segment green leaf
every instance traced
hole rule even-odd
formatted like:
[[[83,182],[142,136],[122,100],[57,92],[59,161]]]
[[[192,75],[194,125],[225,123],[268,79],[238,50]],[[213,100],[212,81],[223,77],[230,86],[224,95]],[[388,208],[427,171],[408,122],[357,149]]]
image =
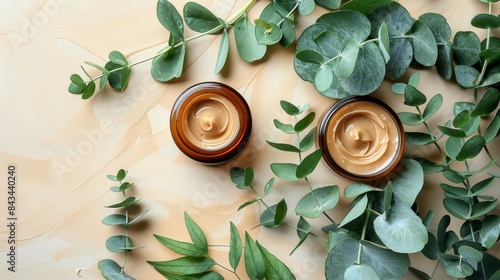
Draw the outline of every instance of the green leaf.
[[[478,36],[474,32],[470,31],[460,31],[455,34],[453,42],[453,52],[455,60],[458,65],[472,65],[479,61],[479,54],[481,50],[480,41]]]
[[[159,0],[157,4],[157,16],[159,21],[170,33],[173,36],[180,39],[184,39],[184,27],[182,18],[177,10],[173,4],[167,0]]]
[[[453,112],[454,116],[458,115],[460,113],[465,110],[469,111],[469,112],[473,111],[473,110],[475,106],[473,103],[469,102],[455,102],[453,108]]]
[[[161,270],[157,270],[161,275],[170,280],[191,280],[195,279],[198,280],[224,280],[224,278],[220,273],[213,271],[208,271],[201,273],[189,275],[176,274],[169,272]]]
[[[427,99],[423,93],[418,90],[418,89],[411,85],[408,85],[405,89],[405,99],[404,104],[408,106],[419,106],[425,104],[426,101],[427,103]]]
[[[438,45],[438,57],[436,63],[436,67],[439,74],[446,80],[450,80],[453,74],[453,46],[451,42],[447,41],[442,45]]]
[[[364,183],[360,182],[354,182],[347,186],[344,190],[344,196],[347,198],[353,198],[365,193],[375,191],[382,191],[382,189],[374,187]]]
[[[412,126],[416,126],[421,124],[424,121],[419,114],[407,112],[401,112],[396,114],[398,115],[398,116],[401,121],[404,125]]]
[[[86,86],[83,92],[82,93],[82,99],[87,99],[93,96],[94,93],[96,88],[96,85],[94,81],[90,81]]]
[[[316,5],[314,0],[305,0],[298,2],[298,11],[300,15],[305,16],[306,16],[312,13],[313,12]]]
[[[405,141],[409,144],[412,145],[421,146],[431,144],[437,141],[429,134],[420,132],[406,132],[404,133],[405,137]]]
[[[360,43],[366,40],[371,32],[370,28],[371,24],[367,17],[361,13],[354,11],[342,10],[336,12],[324,14],[317,19],[316,23],[321,24],[328,25],[329,29],[337,33],[342,37],[346,37],[348,36],[352,38],[357,42]]]
[[[240,189],[245,189],[249,187],[246,185],[245,184],[245,170],[239,167],[234,167],[230,169],[230,176],[232,181],[236,186],[236,187]]]
[[[379,41],[378,40],[378,45],[384,57],[386,64],[390,59],[390,40],[387,25],[384,21],[380,26],[378,33],[378,37]]]
[[[422,167],[424,174],[430,174],[442,171],[443,170],[443,166],[439,164],[437,164],[424,158],[418,158],[417,160]]]
[[[221,38],[221,40],[218,52],[214,74],[218,74],[223,68],[226,62],[229,50],[229,37],[228,33],[226,29],[224,29]]]
[[[450,181],[454,183],[462,183],[465,179],[461,174],[454,170],[447,168],[442,171],[443,176]]]
[[[277,225],[281,224],[284,220],[286,216],[287,212],[287,205],[285,200],[283,199],[279,201],[276,206],[274,220],[274,224]]]
[[[414,53],[411,41],[408,39],[400,39],[396,40],[390,40],[390,59],[386,65],[386,77],[391,80],[395,80],[402,77],[407,71],[409,67],[413,60]]]
[[[256,244],[260,251],[262,256],[265,267],[265,271],[264,278],[270,280],[292,280],[296,279],[295,277],[287,266],[275,256],[272,254],[265,248],[257,242]]]
[[[422,115],[424,119],[424,121],[428,120],[431,117],[443,106],[443,97],[442,95],[438,93],[431,98],[427,104]]]
[[[275,180],[275,179],[273,176],[266,184],[264,188],[264,192],[262,196],[263,197],[265,197],[271,190],[274,184]]]
[[[497,114],[492,121],[486,130],[484,134],[484,138],[486,143],[489,143],[495,139],[499,133],[500,129],[500,115],[498,114]]]
[[[443,15],[436,13],[425,13],[419,17],[419,20],[427,24],[432,31],[437,43],[444,43],[448,41],[451,37],[452,33],[451,29],[446,19]]]
[[[295,134],[294,126],[293,126],[290,124],[285,124],[276,119],[273,120],[275,126],[279,129],[285,133],[290,134]]]
[[[281,100],[280,103],[281,108],[289,115],[292,116],[298,115],[300,113],[300,109],[298,107],[291,103],[287,101],[283,100]]]
[[[387,247],[395,252],[404,253],[412,253],[420,251],[423,249],[428,240],[428,236],[427,231],[420,218],[412,211],[410,207],[396,203],[390,208],[389,212],[377,217],[374,221],[374,228],[377,235],[380,239]]]
[[[465,142],[463,138],[449,137],[446,141],[444,146],[446,154],[452,159],[456,159],[456,157],[460,152]]]
[[[495,29],[500,27],[500,18],[494,15],[491,14],[487,14],[481,13],[474,16],[471,21],[471,25],[477,28],[484,29],[489,29],[487,28]]]
[[[352,10],[360,12],[366,15],[378,9],[379,8],[392,2],[394,0],[353,0],[347,2],[340,7],[341,10]],[[333,9],[337,9],[338,7],[336,8],[330,8]]]
[[[261,19],[257,19],[256,21],[255,19],[255,39],[256,37],[258,43],[262,45],[273,45],[279,43],[283,35],[280,28],[274,23],[268,23]]]
[[[330,88],[330,87],[334,81],[334,75],[333,70],[329,67],[330,66],[322,65],[318,70],[316,74],[314,82],[314,86],[318,92],[324,92]]]
[[[256,199],[253,199],[253,200],[248,201],[239,206],[240,207],[236,210],[238,211],[260,200]]]
[[[339,192],[338,186],[334,185],[332,186],[328,186],[315,189],[307,194],[299,200],[295,209],[295,214],[308,218],[315,218],[319,217],[322,213],[327,211],[333,209],[338,202],[340,197]]]
[[[402,204],[411,207],[415,201],[417,196],[421,190],[424,182],[424,176],[422,168],[418,162],[412,159],[403,159],[400,163],[397,176],[392,180],[393,186],[393,191],[394,199],[395,203]]]
[[[259,280],[264,278],[266,270],[264,259],[261,252],[259,248],[255,242],[246,231],[245,233],[245,243],[244,258],[246,271],[249,278],[253,280],[255,279]]]
[[[133,186],[133,183],[125,182],[123,183],[119,186],[119,190],[122,192],[126,191],[128,189]]]
[[[104,207],[111,208],[122,208],[130,206],[140,201],[140,199],[136,199],[135,197],[129,197],[122,201],[122,202],[106,206]]]
[[[184,212],[184,218],[185,224],[191,239],[194,244],[195,245],[201,248],[205,251],[208,251],[208,246],[206,238],[202,230],[191,218],[187,213],[188,212]]]
[[[333,69],[337,77],[340,79],[348,78],[354,72],[360,49],[360,47],[356,41],[352,37],[347,37],[341,41],[341,49],[337,57],[333,62]]]
[[[391,89],[394,93],[399,94],[404,94],[405,89],[407,85],[408,84],[403,83],[399,83],[398,81],[398,83],[394,83],[391,87]]]
[[[116,180],[120,181],[124,180],[127,174],[127,171],[123,169],[121,169],[117,172],[116,179]]]
[[[135,218],[129,222],[129,225],[133,224],[137,222],[149,212],[149,209],[147,209],[144,211],[139,215]]]
[[[269,141],[266,140],[267,143],[274,148],[281,151],[289,152],[293,152],[297,153],[302,151],[301,150],[295,146],[290,144],[282,143],[277,143]]]
[[[121,249],[123,247],[132,246],[132,242],[131,242],[130,238],[127,237],[123,235],[114,235],[116,236],[112,236],[107,239],[105,244],[107,249],[111,252],[119,253],[120,252],[125,252],[125,250]]]
[[[299,150],[302,152],[308,151],[311,147],[312,148],[315,142],[317,128],[315,127],[309,131],[306,135],[307,136],[303,137],[299,144]],[[500,116],[499,118],[499,125],[500,123]]]
[[[500,101],[500,91],[494,88],[489,88],[484,94],[483,96],[477,105],[471,113],[470,112],[471,117],[483,116],[487,116],[495,110],[496,110]]]
[[[485,145],[486,143],[484,139],[481,135],[475,135],[466,141],[459,153],[457,154],[456,159],[460,161],[476,157],[481,151]]]
[[[342,40],[337,32],[330,30],[325,30],[316,35],[313,39],[317,46],[320,50],[320,54],[326,57],[330,60],[337,58],[340,54],[343,48],[342,44]]]
[[[206,272],[216,264],[212,258],[208,257],[183,257],[167,261],[148,261],[148,263],[161,273],[163,272],[181,275],[194,275]]]
[[[71,93],[76,94],[82,94],[86,86],[86,84],[83,80],[80,75],[76,74],[72,74],[70,77],[71,82],[69,87],[68,90]]]
[[[475,82],[479,76],[480,73],[474,68],[470,66],[464,65],[459,65],[457,66],[456,66],[455,70],[457,81],[461,86],[468,89],[468,88],[472,88],[475,86]]]
[[[420,20],[416,20],[413,25],[412,30],[413,43],[414,55],[415,60],[421,64],[425,66],[433,66],[436,62],[438,53],[437,48],[437,44],[434,36],[431,30],[427,24]]]
[[[447,275],[451,277],[458,278],[464,278],[468,276],[472,275],[473,271],[472,267],[467,263],[456,260],[457,261],[453,261],[447,262],[445,266]]]
[[[272,163],[270,166],[273,173],[278,177],[285,180],[290,181],[295,181],[299,179],[296,175],[297,170],[298,166],[297,164],[289,163]]]
[[[437,127],[440,131],[446,135],[453,137],[456,137],[463,138],[467,136],[463,130],[461,129],[455,129],[444,126],[442,126],[438,125]]]
[[[491,201],[485,201],[479,202],[473,205],[472,209],[472,213],[470,216],[471,220],[482,216],[488,213],[494,209],[498,204],[497,198],[493,198],[495,199]]]
[[[443,201],[444,206],[447,211],[452,215],[460,219],[465,220],[469,219],[470,217],[470,213],[471,209],[470,209],[468,204],[465,202],[461,200],[452,198],[444,198]]]
[[[415,89],[418,85],[420,81],[420,77],[419,72],[415,72],[411,74],[408,80],[408,85],[414,87]]]
[[[305,117],[301,119],[295,124],[294,129],[295,132],[298,133],[302,132],[304,130],[314,121],[315,117],[315,112],[310,112],[310,113],[305,116]]]
[[[112,62],[115,64],[122,66],[128,66],[128,62],[126,58],[121,52],[117,51],[111,51],[108,56],[111,62]]]
[[[493,247],[496,243],[500,235],[500,217],[496,215],[488,215],[483,221],[482,226],[480,232],[480,236],[481,244],[487,249],[489,249]]]
[[[453,126],[456,128],[460,128],[464,126],[467,122],[469,119],[470,115],[469,111],[465,110],[456,115],[452,122]]]
[[[223,27],[222,23],[212,12],[203,6],[195,2],[189,2],[184,5],[183,14],[184,12],[184,19],[189,28],[196,32],[203,33],[212,31],[211,33],[215,33],[213,31],[220,31]]]
[[[290,255],[292,255],[295,251],[295,250],[299,248],[307,238],[309,235],[313,228],[312,226],[304,217],[300,216],[297,225],[297,231],[296,229],[297,234],[300,239],[300,240],[291,252]]]
[[[114,260],[108,259],[103,259],[98,262],[97,266],[103,277],[107,280],[132,280],[136,279],[129,276],[122,272],[122,270],[121,266],[117,264]]]
[[[321,149],[318,149],[305,157],[298,166],[296,170],[296,177],[299,178],[303,178],[311,174],[314,170],[321,159],[322,155],[322,153]]]
[[[388,213],[392,203],[393,199],[393,185],[391,181],[389,181],[384,189],[383,205],[384,209],[384,213]]]
[[[469,246],[459,246],[458,251],[459,255],[463,258],[467,260],[468,263],[474,266],[477,266],[477,263],[481,261],[483,257],[483,254],[479,251]]]
[[[247,186],[251,186],[253,182],[254,178],[254,173],[253,168],[246,168],[244,172],[244,185]]]
[[[179,254],[191,257],[200,257],[206,255],[209,251],[196,245],[191,243],[179,241],[166,237],[154,234],[154,237],[162,244],[166,247]]]
[[[286,216],[287,210],[287,205],[284,199],[283,199],[278,203],[273,205],[268,208],[265,209],[261,215],[260,220],[260,224],[268,228],[274,228],[278,226],[282,223]]]
[[[252,62],[261,59],[265,54],[267,49],[265,45],[260,45],[255,37],[255,26],[249,22],[246,14],[237,20],[234,26],[234,30],[235,38],[236,43],[238,52],[241,58],[247,62]]]
[[[102,219],[102,223],[106,225],[113,226],[122,225],[126,225],[127,223],[125,215],[121,214],[111,214]]]
[[[179,78],[182,74],[184,63],[186,49],[186,45],[183,41],[181,44],[175,47],[168,46],[163,52],[165,52],[160,56],[155,58],[152,63],[151,74],[154,79],[161,82],[166,82],[171,80],[175,78]]]
[[[232,221],[231,223],[230,221],[230,237],[229,256],[229,260],[230,264],[234,271],[238,266],[239,262],[241,258],[242,250],[242,244],[241,240],[240,235],[237,228]]]
[[[368,198],[366,194],[365,193],[362,197],[356,204],[349,212],[342,221],[338,227],[342,227],[352,221],[356,219],[365,213],[367,206],[368,202]]]
[[[320,65],[324,63],[325,62],[325,58],[318,52],[314,50],[304,49],[306,50],[300,50],[295,53],[295,58],[299,60],[307,63],[311,63]]]
[[[440,186],[447,194],[451,194],[457,196],[465,197],[468,196],[468,190],[464,188],[459,187],[455,187],[444,183],[441,183]]]
[[[375,270],[369,264],[365,263],[360,263],[362,264],[355,264],[347,268],[344,273],[344,279],[347,280],[375,280],[380,279],[380,278]]]

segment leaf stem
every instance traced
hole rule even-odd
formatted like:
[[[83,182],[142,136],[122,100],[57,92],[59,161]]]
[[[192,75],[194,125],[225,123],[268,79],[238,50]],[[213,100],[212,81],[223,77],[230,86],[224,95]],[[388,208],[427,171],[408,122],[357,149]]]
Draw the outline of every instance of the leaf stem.
[[[124,224],[125,230],[125,246],[123,247],[130,247],[128,243],[129,229],[129,215],[128,211],[127,206],[124,207],[125,217],[125,226]],[[123,275],[127,260],[128,252],[127,250],[124,250],[124,257],[121,269],[121,272]],[[126,198],[126,194],[124,189],[122,192],[124,198]],[[122,180],[119,181],[120,185],[122,185],[123,184]]]
[[[236,271],[231,270],[222,265],[217,262],[215,262],[216,265],[229,272],[233,274],[238,278],[236,279],[241,279],[236,272]]]
[[[360,240],[364,240],[366,235],[367,225],[368,227],[369,218],[371,213],[370,209],[371,211],[372,200],[370,199],[367,206],[365,214],[366,215],[365,218],[363,225],[363,227]],[[359,243],[357,260],[357,264],[361,264],[361,257],[362,249],[362,245],[363,244]]]

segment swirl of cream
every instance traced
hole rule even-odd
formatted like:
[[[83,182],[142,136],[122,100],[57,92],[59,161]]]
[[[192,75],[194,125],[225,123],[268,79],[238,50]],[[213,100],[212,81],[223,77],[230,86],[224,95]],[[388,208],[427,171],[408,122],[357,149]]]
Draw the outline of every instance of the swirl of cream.
[[[207,150],[215,150],[220,149],[228,145],[235,137],[239,130],[239,119],[237,110],[231,101],[220,95],[207,93],[197,97],[189,102],[185,110],[186,115],[184,129],[189,141],[198,147]]]
[[[351,173],[364,175],[373,174],[381,170],[386,167],[397,153],[399,137],[397,125],[387,112],[378,106],[369,103],[365,103],[361,105],[353,103],[347,106],[349,108],[342,108],[341,112],[336,112],[336,116],[330,121],[328,146],[331,154],[339,166]]]

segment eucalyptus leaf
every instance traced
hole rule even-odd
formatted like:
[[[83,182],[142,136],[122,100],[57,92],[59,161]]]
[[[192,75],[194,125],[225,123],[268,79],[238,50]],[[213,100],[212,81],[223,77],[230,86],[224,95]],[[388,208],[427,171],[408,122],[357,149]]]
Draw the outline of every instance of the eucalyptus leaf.
[[[332,69],[325,65],[322,65],[318,70],[316,74],[314,82],[314,86],[318,92],[325,92],[332,84],[334,80],[334,74]]]
[[[374,187],[362,182],[353,182],[344,189],[344,196],[347,198],[353,198],[358,196],[362,194],[374,191],[383,191],[379,188]]]
[[[290,144],[282,143],[277,143],[269,141],[266,140],[267,143],[272,147],[278,150],[288,152],[293,152],[297,153],[302,151],[301,150],[295,146]]]
[[[244,255],[245,267],[248,277],[253,280],[255,279],[259,280],[264,278],[266,272],[266,268],[263,256],[259,248],[255,242],[247,232],[245,232],[245,246]]]
[[[303,178],[311,174],[314,170],[321,159],[322,157],[322,153],[321,149],[318,149],[305,157],[297,167],[296,172],[296,177],[299,178]]]
[[[122,202],[106,206],[104,207],[111,208],[122,208],[130,206],[134,204],[135,204],[141,200],[134,197],[127,197],[127,198],[122,201]]]
[[[106,225],[112,226],[121,225],[125,225],[127,224],[127,220],[125,215],[121,214],[111,214],[102,219],[102,223]]]
[[[407,206],[396,203],[390,208],[389,212],[377,217],[374,221],[374,228],[377,235],[388,248],[395,252],[404,253],[412,253],[420,251],[423,249],[428,240],[427,230],[418,216]]]
[[[173,251],[177,253],[185,256],[196,257],[200,257],[206,255],[209,251],[205,249],[207,248],[202,248],[191,243],[179,241],[166,237],[154,234],[154,237],[162,244],[166,247]]]
[[[465,220],[469,219],[470,218],[471,210],[472,210],[469,205],[465,202],[461,200],[453,198],[444,198],[443,200],[443,204],[446,210],[452,215],[460,219]]]
[[[394,1],[392,0],[353,0],[347,2],[340,7],[340,9],[349,10],[354,10],[362,13],[366,15],[373,11],[378,9],[379,8],[392,2]],[[331,9],[335,9],[337,8],[333,8]]]
[[[422,250],[422,253],[428,258],[432,260],[437,260],[440,258],[441,254],[436,237],[429,232],[428,233],[428,242],[427,242]]]
[[[121,249],[122,247],[131,246],[132,246],[132,242],[131,242],[130,238],[127,237],[123,235],[116,235],[108,238],[105,243],[107,249],[111,252],[117,252],[115,253],[125,252],[125,250]]]
[[[474,68],[470,66],[464,65],[459,65],[455,67],[456,78],[458,83],[463,87],[468,89],[470,88],[474,88],[475,84],[476,81],[479,76],[480,73]]]
[[[297,122],[294,127],[294,131],[297,133],[299,133],[306,129],[310,124],[312,124],[315,118],[315,112],[311,112]]]
[[[427,24],[422,21],[418,20],[413,23],[412,31],[414,55],[415,60],[421,64],[425,66],[431,66],[435,64],[437,60],[438,51],[436,41],[434,36],[431,30]]]
[[[419,106],[425,104],[426,100],[426,96],[415,87],[411,85],[408,85],[405,89],[404,95],[405,99],[404,104],[408,106]]]
[[[222,30],[224,26],[218,18],[209,10],[203,6],[195,2],[189,2],[184,5],[183,13],[185,21],[189,28],[197,32],[203,33],[207,32],[214,33]]]
[[[482,216],[488,213],[494,209],[498,204],[498,200],[495,198],[494,200],[488,201],[483,201],[476,203],[472,206],[472,212],[470,216],[471,220]]]
[[[245,186],[251,186],[253,182],[254,178],[254,173],[253,168],[246,168],[244,172],[244,182]]]
[[[344,273],[344,279],[347,280],[375,280],[380,279],[376,271],[370,265],[366,263],[361,263],[363,264],[355,264],[349,267],[348,267]]]
[[[315,127],[309,131],[306,135],[306,136],[302,138],[302,139],[299,143],[299,150],[302,152],[304,152],[310,149],[314,145],[315,141],[316,134],[317,128]],[[500,122],[500,116],[499,118],[499,124]]]
[[[462,148],[458,154],[456,155],[456,159],[460,161],[476,157],[481,151],[485,145],[486,143],[484,139],[481,135],[477,135],[473,136],[465,142]]]
[[[437,141],[428,133],[416,132],[406,132],[404,133],[405,137],[405,142],[412,145],[421,146],[431,144]]]
[[[350,37],[356,41],[356,42],[360,43],[366,40],[370,34],[371,28],[371,24],[366,16],[359,12],[347,10],[341,10],[339,11],[332,12],[321,15],[317,20],[316,24],[320,25],[324,25],[328,26],[328,29],[333,31],[337,33],[341,38]]]
[[[362,197],[356,204],[349,212],[342,221],[338,227],[342,227],[352,221],[356,219],[365,213],[367,206],[368,202],[368,198],[366,194],[365,193]]]
[[[487,28],[495,29],[500,27],[500,18],[494,15],[491,14],[487,14],[481,13],[474,16],[471,21],[471,25],[477,28],[484,29],[489,29]]]
[[[279,43],[283,35],[280,28],[274,23],[268,23],[258,18],[255,22],[255,39],[256,37],[258,43],[262,45],[273,45]]]
[[[295,181],[299,179],[296,175],[297,170],[298,166],[297,164],[289,163],[272,163],[270,166],[273,173],[278,177],[285,180],[290,181]]]
[[[86,87],[86,85],[80,75],[76,74],[72,74],[70,77],[71,82],[68,88],[68,91],[73,94],[82,94]]]
[[[184,221],[189,234],[193,244],[201,248],[205,251],[208,251],[208,246],[206,238],[203,232],[199,226],[195,223],[187,213],[188,212],[184,212]]]
[[[436,63],[436,66],[437,70],[441,77],[442,77],[446,80],[450,80],[453,74],[453,46],[451,42],[447,41],[442,45],[438,45],[438,55]]]
[[[389,181],[384,189],[384,194],[383,205],[384,213],[389,213],[389,210],[392,204],[393,198],[393,190],[392,192],[393,186],[391,181]]]
[[[439,172],[443,170],[443,166],[439,164],[435,163],[424,158],[418,158],[417,160],[421,166],[423,170],[424,174],[431,174],[437,172]]]
[[[229,37],[228,33],[226,29],[224,29],[221,38],[221,40],[218,52],[214,74],[218,74],[223,68],[227,60],[227,58],[229,50]]]
[[[371,25],[371,37],[377,38],[377,34],[379,29],[383,22],[385,22],[387,26],[390,37],[401,36],[406,35],[411,29],[413,24],[413,20],[410,15],[408,11],[401,4],[397,2],[392,1],[374,10],[368,15]]]
[[[484,134],[484,138],[486,143],[489,143],[495,139],[499,133],[500,129],[500,115],[497,114],[489,125]]]
[[[275,127],[279,129],[285,133],[290,134],[295,134],[296,132],[294,128],[295,127],[290,124],[285,124],[276,119],[274,119],[273,122],[275,126]]]
[[[470,112],[466,110],[465,110],[456,115],[452,122],[453,126],[456,128],[460,128],[464,126],[467,122],[468,121],[470,116]]]
[[[208,257],[183,257],[167,261],[148,261],[148,263],[154,267],[159,273],[165,272],[175,274],[190,275],[194,275],[206,272],[216,264],[212,258]]]
[[[265,45],[260,45],[255,37],[255,27],[249,20],[245,14],[237,20],[234,26],[234,31],[236,44],[238,52],[241,58],[247,62],[253,62],[260,59],[265,55],[267,48]]]
[[[482,116],[486,116],[493,112],[493,111],[497,109],[498,105],[500,102],[500,91],[494,88],[489,88],[484,94],[483,96],[472,112],[469,114],[473,117]]]
[[[256,244],[260,251],[264,262],[265,267],[265,271],[264,278],[270,280],[292,280],[296,279],[295,277],[288,267],[281,261],[277,257],[272,254],[264,247],[257,242]]]
[[[332,186],[328,186],[315,189],[307,194],[299,200],[295,209],[295,214],[308,218],[316,218],[323,214],[322,213],[332,209],[335,207],[339,200],[340,194],[338,186],[334,185]]]
[[[471,247],[467,246],[459,246],[458,251],[459,255],[466,260],[467,260],[467,262],[473,266],[476,266],[476,270],[477,268],[477,263],[481,261],[482,260],[483,254],[479,251]]]
[[[461,129],[455,129],[444,126],[440,126],[438,125],[437,127],[440,131],[446,135],[453,137],[458,137],[463,138],[467,136],[465,132]]]
[[[232,181],[236,186],[237,188],[244,189],[248,187],[248,186],[245,185],[245,170],[241,168],[237,167],[234,167],[230,169],[230,176]]]
[[[403,76],[407,71],[413,59],[414,54],[412,45],[410,40],[405,38],[390,40],[389,54],[390,58],[386,65],[386,77],[391,80],[395,80]]]
[[[378,36],[379,42],[378,40],[378,45],[384,57],[385,62],[387,63],[390,59],[390,53],[389,55],[390,49],[390,40],[387,25],[384,21],[379,28]]]
[[[184,63],[186,48],[186,44],[183,42],[178,45],[171,47],[167,47],[166,51],[160,56],[155,58],[152,63],[151,74],[154,79],[161,82],[166,82],[171,80],[175,78],[179,78],[182,74]]]
[[[350,37],[347,37],[342,40],[341,45],[342,43],[340,52],[337,57],[333,62],[333,68],[336,76],[340,79],[348,78],[354,72],[360,49],[360,47],[354,39]]]
[[[240,235],[237,228],[232,221],[231,223],[230,221],[230,236],[229,257],[229,261],[231,266],[235,271],[238,266],[242,253],[242,244],[241,240]]]
[[[82,99],[87,99],[93,96],[94,93],[96,88],[96,85],[94,81],[90,81],[86,86],[82,93]]]
[[[300,114],[300,110],[298,107],[291,103],[285,100],[281,100],[280,103],[281,108],[289,115],[291,116],[295,116],[299,114]]]
[[[174,36],[180,39],[184,39],[184,27],[182,18],[175,7],[170,1],[166,0],[159,0],[157,4],[157,17],[160,23]]]
[[[468,190],[464,188],[459,187],[455,187],[444,183],[441,183],[440,186],[446,193],[458,196],[464,197],[468,196]]]
[[[451,37],[452,33],[451,29],[446,19],[443,15],[436,13],[427,13],[420,15],[419,20],[427,24],[431,30],[435,38],[437,43],[444,43],[448,41]]]
[[[121,266],[117,264],[114,260],[108,259],[103,259],[98,262],[97,266],[103,277],[107,280],[133,280],[136,278],[133,278],[122,272],[122,270]]]
[[[287,210],[287,205],[284,199],[283,199],[278,203],[273,205],[268,208],[265,209],[261,215],[260,220],[260,224],[268,228],[273,228],[278,226],[282,223],[286,216]]]
[[[128,62],[126,58],[121,52],[117,51],[113,51],[109,53],[108,57],[112,63],[122,66],[128,66]]]
[[[296,231],[298,236],[300,240],[299,241],[291,252],[290,255],[292,255],[304,242],[310,234],[313,228],[311,224],[305,219],[301,216],[299,216],[299,220],[297,224],[297,229]]]
[[[401,112],[396,114],[398,115],[398,116],[401,121],[404,125],[412,126],[416,126],[421,124],[424,121],[420,115],[415,113],[407,112]]]
[[[404,159],[400,161],[397,175],[392,181],[393,187],[393,191],[394,199],[395,203],[400,204],[406,205],[407,207],[411,207],[415,201],[416,197],[420,192],[422,188],[424,180],[424,176],[422,168],[418,162],[412,159]]]
[[[340,6],[342,1],[340,0],[315,0],[315,3],[318,4],[318,5],[328,9],[338,9]]]
[[[474,32],[468,31],[460,31],[455,34],[453,42],[453,52],[454,58],[457,64],[462,65],[472,65],[479,61],[479,54],[481,50],[479,37]]]
[[[452,159],[456,159],[457,156],[460,152],[465,142],[463,138],[451,137],[449,137],[446,141],[444,147],[446,154]]]
[[[487,249],[489,249],[493,247],[496,243],[500,235],[500,217],[496,215],[488,215],[483,221],[481,230],[480,231],[480,236],[481,244]]]

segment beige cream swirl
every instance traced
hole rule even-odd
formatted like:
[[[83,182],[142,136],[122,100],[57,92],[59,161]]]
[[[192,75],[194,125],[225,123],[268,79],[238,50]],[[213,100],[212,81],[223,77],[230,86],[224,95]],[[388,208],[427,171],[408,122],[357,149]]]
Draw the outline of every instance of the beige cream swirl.
[[[234,105],[226,98],[217,94],[207,93],[198,96],[189,102],[184,112],[186,115],[183,119],[185,123],[183,127],[185,135],[188,137],[189,141],[199,148],[207,150],[215,150],[223,148],[231,142],[237,134],[240,126],[238,112]]]
[[[350,173],[361,175],[371,175],[379,172],[389,165],[398,152],[399,142],[400,140],[398,127],[394,120],[388,112],[376,104],[370,102],[358,101],[346,105],[339,109],[332,117],[328,126],[327,135],[328,140],[327,145],[332,157],[339,166]]]

